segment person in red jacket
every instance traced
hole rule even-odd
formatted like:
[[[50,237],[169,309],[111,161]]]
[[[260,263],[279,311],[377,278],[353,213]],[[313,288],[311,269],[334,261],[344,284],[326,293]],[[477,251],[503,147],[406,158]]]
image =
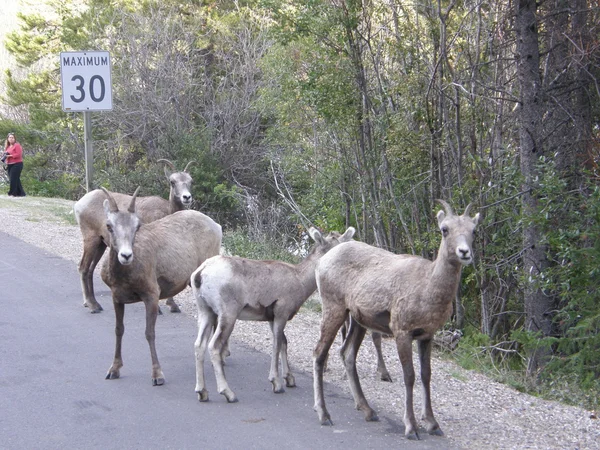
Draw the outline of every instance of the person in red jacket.
[[[20,178],[23,167],[23,153],[21,145],[16,140],[15,133],[9,133],[6,139],[4,149],[8,170],[8,174],[10,182],[10,186],[8,194],[9,196],[22,197],[26,195],[21,183]]]

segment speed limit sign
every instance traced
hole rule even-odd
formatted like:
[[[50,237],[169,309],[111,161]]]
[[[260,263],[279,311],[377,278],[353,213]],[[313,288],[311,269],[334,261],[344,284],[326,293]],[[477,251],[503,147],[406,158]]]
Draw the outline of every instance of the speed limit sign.
[[[90,51],[86,52],[61,52],[60,57],[61,80],[62,88],[62,109],[66,112],[72,112],[112,110],[111,62],[109,52],[103,51]]]

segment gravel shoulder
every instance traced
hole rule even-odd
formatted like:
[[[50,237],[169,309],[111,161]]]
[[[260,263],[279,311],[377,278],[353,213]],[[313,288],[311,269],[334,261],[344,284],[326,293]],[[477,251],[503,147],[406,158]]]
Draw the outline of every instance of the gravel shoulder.
[[[432,360],[432,399],[435,415],[449,442],[464,449],[600,449],[600,420],[593,419],[590,411],[524,394],[473,371],[468,371],[434,353]],[[72,201],[30,197],[14,199],[0,194],[0,220],[3,225],[3,231],[24,241],[78,264],[82,251],[80,231],[72,216]],[[386,383],[375,379],[376,359],[371,341],[368,337],[362,346],[358,361],[358,370],[364,392],[372,407],[378,411],[402,419],[404,412],[404,391],[401,369],[393,341],[384,339],[383,350],[387,365],[394,382]],[[312,352],[319,335],[320,314],[304,307],[285,329],[288,338],[290,362],[294,371],[312,372]],[[268,324],[238,321],[232,338],[267,354],[271,353],[271,336]],[[349,392],[348,382],[344,377],[344,370],[336,350],[338,343],[332,347],[326,380]],[[196,317],[195,305],[189,288],[175,298],[184,313]],[[420,411],[420,380],[415,384],[415,411]],[[265,368],[265,383],[269,369]],[[82,307],[80,302],[73,307]],[[315,427],[318,422],[315,413]]]

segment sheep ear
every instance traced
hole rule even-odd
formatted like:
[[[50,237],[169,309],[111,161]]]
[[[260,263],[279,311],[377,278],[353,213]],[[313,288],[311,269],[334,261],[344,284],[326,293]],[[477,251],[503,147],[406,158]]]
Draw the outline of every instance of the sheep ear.
[[[480,213],[477,213],[473,218],[472,220],[476,226],[479,222],[480,218]]]
[[[138,193],[140,189],[140,186],[138,186],[132,197],[128,210],[128,212],[133,213],[135,213],[136,212],[135,207],[135,203]]]
[[[311,227],[308,231],[309,234],[314,241],[318,243],[322,243],[323,242],[323,238],[321,232],[315,228],[313,227]]]
[[[345,242],[350,241],[353,237],[356,231],[354,227],[348,227],[348,228],[344,233],[339,239],[340,242]]]
[[[443,210],[439,210],[441,211],[438,211],[437,216],[438,225],[442,226],[441,225],[442,221],[445,219],[446,215],[446,214]]]
[[[103,203],[104,210],[107,217],[112,212],[110,207],[110,203],[108,199],[105,199]]]

